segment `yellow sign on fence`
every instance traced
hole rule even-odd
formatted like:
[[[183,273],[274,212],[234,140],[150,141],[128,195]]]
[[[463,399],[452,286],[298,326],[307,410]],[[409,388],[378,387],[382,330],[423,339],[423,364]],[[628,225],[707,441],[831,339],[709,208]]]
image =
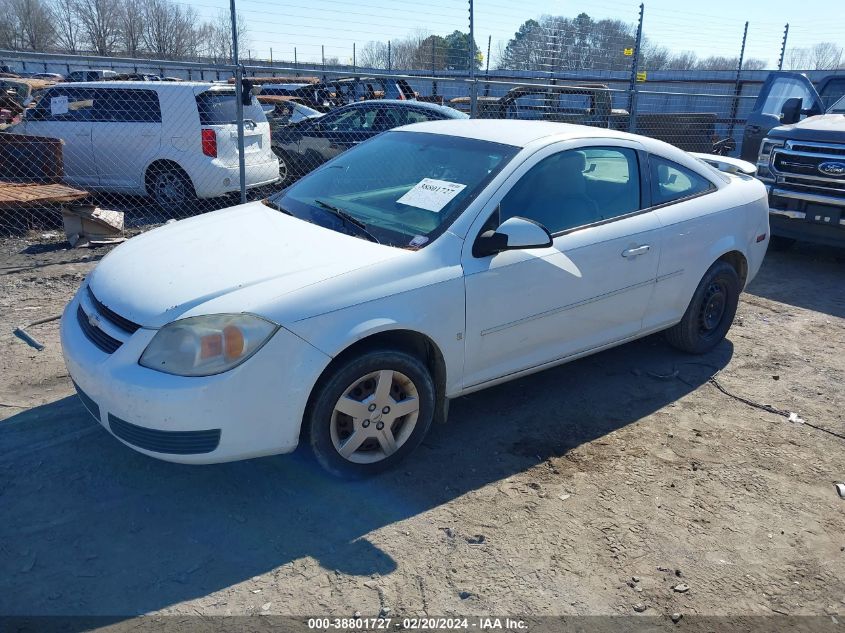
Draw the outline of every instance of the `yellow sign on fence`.
[[[623,52],[625,56],[633,56],[634,49],[632,48],[625,48]]]
[[[637,82],[646,82],[647,80],[647,72],[643,71],[639,72],[637,72],[636,79]]]

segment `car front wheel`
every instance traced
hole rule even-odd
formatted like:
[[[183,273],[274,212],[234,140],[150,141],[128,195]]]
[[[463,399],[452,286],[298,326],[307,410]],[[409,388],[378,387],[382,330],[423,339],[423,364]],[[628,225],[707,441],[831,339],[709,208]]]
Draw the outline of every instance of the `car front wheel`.
[[[733,321],[737,309],[741,285],[738,274],[731,265],[723,261],[717,261],[708,270],[700,282],[682,319],[678,324],[666,331],[666,338],[671,345],[687,353],[700,354],[708,352],[723,340]]]
[[[319,383],[311,400],[306,422],[308,441],[318,462],[333,475],[351,478],[362,478],[382,472],[407,457],[420,443],[430,428],[435,412],[436,390],[427,366],[416,357],[403,351],[373,350],[344,361]]]

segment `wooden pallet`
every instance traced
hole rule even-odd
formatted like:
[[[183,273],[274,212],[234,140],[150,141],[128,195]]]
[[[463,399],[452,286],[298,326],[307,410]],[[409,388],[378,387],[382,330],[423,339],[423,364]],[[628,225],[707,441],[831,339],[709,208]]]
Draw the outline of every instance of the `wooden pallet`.
[[[50,204],[60,204],[79,200],[86,197],[89,193],[62,184],[12,183],[0,181],[0,209],[5,209],[26,206],[36,206]]]

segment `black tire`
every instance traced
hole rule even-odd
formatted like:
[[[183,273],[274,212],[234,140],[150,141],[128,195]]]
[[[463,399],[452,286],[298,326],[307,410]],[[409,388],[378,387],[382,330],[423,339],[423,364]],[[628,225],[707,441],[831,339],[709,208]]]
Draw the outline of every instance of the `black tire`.
[[[672,346],[682,351],[694,354],[703,354],[711,350],[723,340],[734,319],[741,290],[741,282],[735,269],[727,262],[717,261],[710,268],[701,280],[681,321],[676,325],[666,331],[666,338]]]
[[[189,176],[181,167],[171,164],[159,164],[151,167],[146,179],[147,191],[162,211],[170,215],[189,215],[195,211],[197,199],[196,194]]]
[[[771,235],[768,248],[774,252],[780,252],[788,250],[796,243],[797,239]]]
[[[335,476],[356,479],[372,476],[390,468],[407,457],[421,442],[430,428],[436,409],[436,389],[428,368],[420,359],[404,351],[374,349],[343,361],[321,378],[313,392],[304,421],[304,437],[320,465]],[[412,418],[408,416],[387,421],[396,431],[389,429],[391,439],[405,433],[401,444],[389,455],[379,439],[370,437],[348,458],[342,456],[336,443],[346,446],[340,433],[347,432],[346,441],[359,432],[380,434],[383,424],[376,433],[375,428],[379,421],[350,416],[337,411],[336,407],[347,392],[356,399],[360,399],[351,388],[357,385],[367,393],[367,381],[359,382],[362,378],[386,370],[394,372],[394,386],[401,402],[412,400],[397,385],[401,380],[410,379],[410,389],[415,390],[418,409],[412,426],[403,430],[403,425],[411,422]],[[363,396],[362,407],[369,398],[375,398],[377,394]],[[353,461],[363,459],[375,459],[369,462]],[[369,428],[362,432],[365,421]],[[379,416],[379,411],[375,410],[372,416]]]

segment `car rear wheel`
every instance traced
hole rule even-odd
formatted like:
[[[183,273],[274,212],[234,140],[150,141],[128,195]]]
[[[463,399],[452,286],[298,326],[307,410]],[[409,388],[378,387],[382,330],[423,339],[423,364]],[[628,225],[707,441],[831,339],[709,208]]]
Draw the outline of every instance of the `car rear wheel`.
[[[189,176],[179,167],[175,165],[161,165],[153,167],[148,177],[148,192],[162,210],[171,214],[189,211],[188,207],[197,198]]]
[[[433,381],[426,365],[417,358],[405,352],[386,350],[372,350],[341,363],[316,388],[309,407],[306,429],[310,446],[318,462],[333,475],[350,478],[363,478],[386,470],[407,457],[420,443],[430,428],[434,416],[436,393]]]
[[[687,353],[702,354],[708,352],[723,340],[733,321],[737,309],[741,285],[737,271],[725,261],[717,261],[702,278],[682,319],[678,324],[666,331],[666,338],[671,345]]]

